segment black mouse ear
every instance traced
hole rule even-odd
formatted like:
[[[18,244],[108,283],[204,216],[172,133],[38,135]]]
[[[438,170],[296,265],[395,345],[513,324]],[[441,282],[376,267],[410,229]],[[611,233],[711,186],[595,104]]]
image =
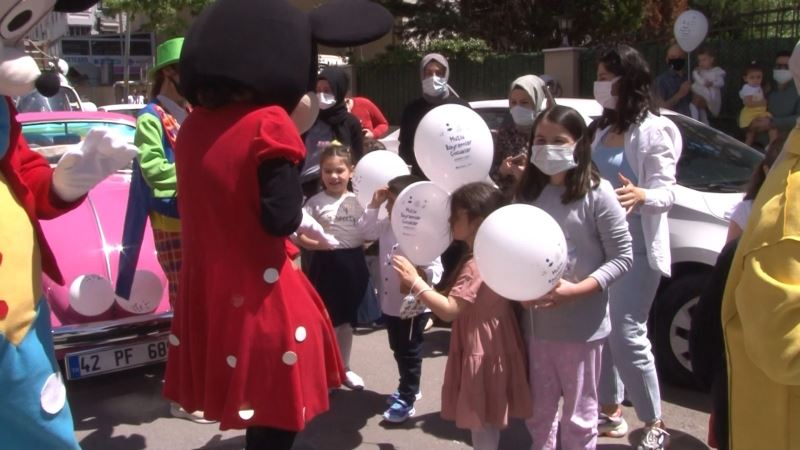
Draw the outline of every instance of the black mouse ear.
[[[85,10],[89,8],[98,2],[98,0],[58,0],[54,7],[54,11],[59,12],[80,12]]]
[[[333,47],[345,47],[361,45],[378,39],[390,31],[393,24],[393,17],[383,6],[367,0],[333,0],[313,10],[310,14],[310,21],[314,39],[317,43]]]

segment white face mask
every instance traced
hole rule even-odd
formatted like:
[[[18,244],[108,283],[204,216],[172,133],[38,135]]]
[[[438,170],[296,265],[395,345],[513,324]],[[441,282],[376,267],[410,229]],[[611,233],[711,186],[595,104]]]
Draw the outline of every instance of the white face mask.
[[[328,109],[336,104],[336,99],[334,95],[327,93],[321,92],[317,94],[319,101],[319,107],[322,111]]]
[[[531,161],[540,171],[549,176],[551,176],[571,169],[578,166],[574,159],[574,152],[575,144],[569,145],[532,145]]]
[[[773,69],[773,77],[774,81],[780,85],[784,84],[792,80],[792,76],[791,72],[787,69]]]
[[[616,77],[609,81],[595,81],[593,91],[595,99],[606,109],[615,109],[617,105],[617,96],[613,95],[612,92],[613,84],[621,77]]]
[[[431,76],[422,80],[422,88],[424,93],[429,96],[435,97],[439,97],[443,95],[447,90],[447,83],[444,78],[441,78],[435,75]]]
[[[534,122],[536,115],[533,109],[522,106],[515,106],[510,108],[510,113],[515,124],[519,126],[527,127],[531,126]]]

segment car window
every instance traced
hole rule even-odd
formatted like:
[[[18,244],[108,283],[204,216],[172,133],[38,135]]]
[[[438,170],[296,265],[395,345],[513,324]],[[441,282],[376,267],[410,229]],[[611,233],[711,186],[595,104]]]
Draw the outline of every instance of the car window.
[[[697,190],[708,192],[743,192],[755,167],[762,161],[763,157],[761,153],[720,131],[678,115],[667,115],[680,129],[683,140],[683,150],[677,169],[677,181],[680,185]]]
[[[134,138],[135,129],[132,125],[109,122],[93,121],[54,121],[50,122],[22,124],[22,132],[31,149],[45,156],[51,164],[55,164],[71,144],[77,144],[83,141],[90,130],[96,127],[104,127],[116,132],[125,138],[127,142],[132,143]]]
[[[485,121],[492,132],[496,132],[500,128],[507,123],[511,123],[512,119],[508,108],[477,108],[475,110]]]
[[[80,111],[80,104],[73,90],[61,86],[57,94],[51,97],[45,97],[37,91],[34,91],[17,99],[15,105],[18,112],[39,112],[62,111]]]

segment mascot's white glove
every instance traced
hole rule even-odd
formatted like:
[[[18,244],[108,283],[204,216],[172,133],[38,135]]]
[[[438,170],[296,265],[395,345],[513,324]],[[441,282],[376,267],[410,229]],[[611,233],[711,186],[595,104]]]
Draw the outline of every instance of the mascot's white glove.
[[[339,241],[333,236],[325,232],[323,228],[311,215],[307,214],[305,210],[302,210],[302,221],[295,233],[304,235],[311,239],[318,241],[323,246],[329,249],[333,249],[339,245]]]
[[[82,196],[104,179],[115,172],[127,166],[138,153],[137,147],[128,143],[119,135],[106,128],[95,128],[90,131],[83,142],[70,149],[62,156],[53,173],[52,187],[54,191],[63,201],[70,202],[76,200]]]

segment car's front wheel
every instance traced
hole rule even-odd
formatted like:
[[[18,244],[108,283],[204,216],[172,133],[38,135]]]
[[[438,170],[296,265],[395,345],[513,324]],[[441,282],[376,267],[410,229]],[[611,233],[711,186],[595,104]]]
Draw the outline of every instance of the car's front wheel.
[[[661,375],[671,382],[684,386],[692,387],[696,386],[692,370],[689,349],[689,335],[691,327],[691,316],[708,279],[708,274],[704,273],[685,274],[671,283],[658,296],[655,303],[654,343],[656,359]]]

